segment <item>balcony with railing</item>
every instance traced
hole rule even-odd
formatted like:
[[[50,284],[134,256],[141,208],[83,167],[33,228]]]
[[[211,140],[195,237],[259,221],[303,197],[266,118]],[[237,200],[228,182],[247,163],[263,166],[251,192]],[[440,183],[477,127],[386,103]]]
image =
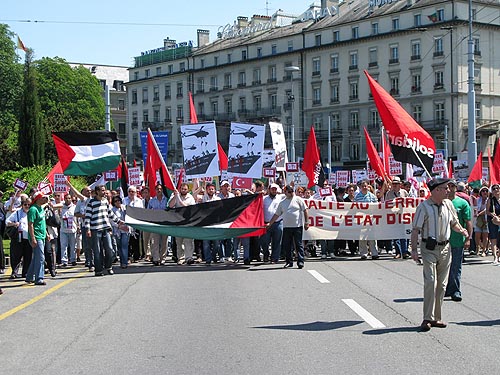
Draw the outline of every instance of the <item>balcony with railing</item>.
[[[389,64],[397,64],[399,63],[399,59],[397,58],[391,58],[393,59],[389,59]]]
[[[234,112],[230,112],[228,113],[220,113],[216,115],[213,115],[213,120],[220,122],[226,122],[235,121],[236,119],[236,113]]]
[[[438,119],[425,121],[421,121],[420,124],[425,130],[429,132],[436,133],[443,132],[446,127],[447,127],[449,123],[448,119]]]
[[[433,53],[433,57],[440,57],[444,56],[444,51],[436,51]]]
[[[411,56],[410,60],[413,61],[419,60],[421,59],[421,55],[420,54],[418,55],[411,55]]]
[[[413,94],[417,94],[421,93],[421,87],[419,86],[412,86],[411,89],[411,93]]]
[[[142,130],[145,131],[149,128],[152,131],[156,131],[165,130],[165,123],[161,121],[154,122],[144,121],[142,123]]]
[[[369,62],[368,65],[369,68],[374,68],[378,67],[378,62],[374,61],[375,62]]]

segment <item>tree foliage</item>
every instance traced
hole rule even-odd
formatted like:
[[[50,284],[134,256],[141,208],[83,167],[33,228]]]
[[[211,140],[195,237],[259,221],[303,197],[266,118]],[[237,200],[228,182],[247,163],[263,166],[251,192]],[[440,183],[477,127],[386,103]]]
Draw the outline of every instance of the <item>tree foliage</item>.
[[[27,167],[45,164],[45,156],[44,152],[45,146],[45,132],[43,131],[37,85],[37,74],[34,68],[32,59],[33,53],[31,49],[27,50],[25,59],[23,93],[21,99],[18,137],[19,151],[19,160],[21,165]]]
[[[22,70],[22,65],[19,64],[19,58],[16,54],[15,45],[12,39],[14,35],[5,24],[0,24],[0,171],[15,168],[17,159],[13,157],[17,152],[17,134],[16,132],[18,120],[18,109],[21,92]]]

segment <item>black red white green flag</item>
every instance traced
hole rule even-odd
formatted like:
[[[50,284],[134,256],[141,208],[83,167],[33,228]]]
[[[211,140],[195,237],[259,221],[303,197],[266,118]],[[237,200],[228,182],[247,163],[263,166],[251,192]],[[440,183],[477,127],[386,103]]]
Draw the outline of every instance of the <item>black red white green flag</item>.
[[[168,170],[154,138],[150,129],[148,129],[147,142],[147,153],[146,164],[144,170],[144,179],[147,185],[150,189],[151,196],[156,196],[155,185],[159,182],[162,186],[164,195],[168,198],[175,188],[172,178]],[[156,172],[159,171],[160,181],[157,181]]]
[[[120,148],[116,132],[102,131],[88,131],[84,132],[53,132],[52,135],[64,175],[83,176],[92,175],[115,169],[119,164],[121,157]]]
[[[304,159],[302,165],[302,169],[305,173],[309,180],[307,188],[310,188],[318,184],[322,188],[325,180],[325,175],[321,163],[319,151],[315,135],[314,127],[311,127],[307,142],[306,147],[304,154]]]
[[[472,169],[470,175],[468,179],[468,183],[474,188],[480,188],[482,184],[482,170],[483,156],[482,151],[481,151],[477,159],[475,164]]]
[[[254,194],[226,199],[166,210],[151,210],[133,207],[127,207],[126,224],[138,230],[177,237],[211,240],[231,238],[236,237],[257,236],[264,233],[263,199],[261,194]]]
[[[434,157],[436,150],[433,138],[414,120],[386,90],[365,71],[374,101],[385,129],[388,135],[391,150],[395,159],[399,161],[404,162],[423,167],[430,175],[434,161]]]

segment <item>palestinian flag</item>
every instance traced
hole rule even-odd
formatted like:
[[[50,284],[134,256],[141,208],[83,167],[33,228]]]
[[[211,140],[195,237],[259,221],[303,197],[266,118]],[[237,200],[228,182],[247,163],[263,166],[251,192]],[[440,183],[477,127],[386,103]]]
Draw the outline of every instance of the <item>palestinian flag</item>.
[[[263,199],[261,194],[253,194],[183,207],[165,210],[154,210],[132,207],[127,207],[125,223],[139,230],[177,237],[205,240],[214,240],[238,237],[257,236],[264,233]]]
[[[118,166],[121,157],[119,144],[116,132],[102,131],[89,131],[85,132],[53,132],[52,135],[64,175],[82,176],[91,175],[114,169]]]

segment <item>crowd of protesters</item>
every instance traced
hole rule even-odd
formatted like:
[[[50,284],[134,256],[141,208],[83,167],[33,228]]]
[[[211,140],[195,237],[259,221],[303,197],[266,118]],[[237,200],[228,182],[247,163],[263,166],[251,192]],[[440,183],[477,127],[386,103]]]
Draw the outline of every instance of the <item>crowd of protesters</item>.
[[[130,186],[124,198],[117,191],[107,190],[105,186],[86,187],[79,192],[68,182],[69,191],[48,197],[33,189],[28,195],[18,191],[3,201],[0,191],[0,230],[3,235],[7,227],[16,227],[17,235],[10,238],[11,279],[22,278],[28,283],[45,286],[45,274],[57,277],[57,269],[83,264],[97,276],[113,273],[113,265],[116,261],[124,269],[137,262],[150,262],[154,267],[173,262],[182,265],[242,262],[246,265],[256,261],[276,264],[283,260],[285,268],[293,265],[293,251],[299,268],[303,267],[306,256],[316,255],[316,248],[321,247],[321,259],[358,255],[361,260],[379,258],[383,251],[396,259],[410,259],[409,242],[406,238],[391,240],[365,240],[357,241],[340,239],[304,242],[298,239],[309,224],[304,199],[355,202],[377,202],[403,197],[427,197],[429,193],[425,186],[416,189],[410,182],[395,177],[390,181],[377,181],[373,184],[366,180],[331,189],[331,194],[323,195],[302,186],[285,185],[280,179],[266,187],[262,181],[255,181],[250,189],[232,189],[229,181],[221,181],[218,192],[215,184],[194,182],[193,186],[183,183],[167,200],[161,185],[156,185],[153,199],[148,187]],[[230,198],[245,194],[263,194],[266,233],[259,237],[232,238],[221,240],[200,240],[184,238],[174,238],[154,233],[141,232],[124,224],[127,206],[158,210],[162,210]],[[499,260],[497,244],[500,220],[500,185],[473,189],[464,183],[451,181],[449,199],[462,209],[464,201],[470,209],[471,237],[461,248],[453,253],[456,263],[453,272],[459,273],[464,249],[471,255],[493,256],[493,263],[498,264]],[[446,292],[456,300],[460,300],[459,276],[454,278],[454,290]],[[6,264],[2,245],[0,249],[0,272],[5,273]],[[326,182],[324,188],[330,187]]]

